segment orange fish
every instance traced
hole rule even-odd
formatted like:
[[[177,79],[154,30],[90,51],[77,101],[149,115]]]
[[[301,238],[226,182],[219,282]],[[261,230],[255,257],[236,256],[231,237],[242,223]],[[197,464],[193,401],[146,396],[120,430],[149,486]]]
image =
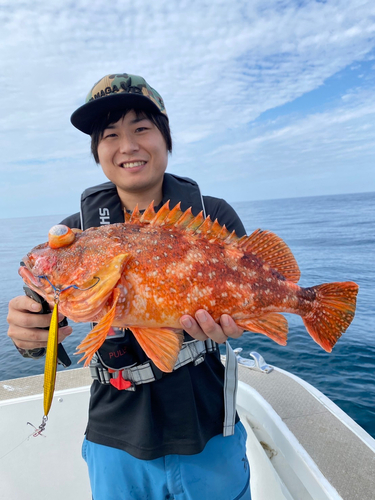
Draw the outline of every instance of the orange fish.
[[[24,263],[19,272],[26,284],[52,303],[58,289],[60,311],[75,322],[96,322],[97,324],[78,347],[78,353],[83,353],[86,366],[105,340],[111,326],[129,328],[149,358],[164,372],[172,372],[184,338],[179,319],[184,314],[193,315],[199,309],[205,309],[218,322],[222,313],[230,314],[240,328],[250,331],[265,334],[279,344],[286,345],[288,326],[287,321],[279,312],[285,312],[300,315],[310,335],[328,353],[354,318],[358,285],[353,282],[331,283],[305,288],[297,286],[300,275],[298,266],[289,248],[279,237],[268,231],[256,230],[251,235],[240,238],[201,213],[195,217],[189,209],[183,213],[179,204],[171,210],[167,202],[156,215],[152,205],[142,214],[136,209],[123,223],[91,228],[85,231],[71,230],[65,226],[55,226],[49,236],[49,242],[35,247],[24,259]]]

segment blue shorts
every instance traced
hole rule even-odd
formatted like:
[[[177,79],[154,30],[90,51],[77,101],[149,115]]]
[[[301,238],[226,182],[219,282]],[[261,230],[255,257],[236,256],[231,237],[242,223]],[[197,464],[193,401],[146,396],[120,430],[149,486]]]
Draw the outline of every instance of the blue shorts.
[[[97,444],[84,440],[82,450],[82,454],[88,466],[92,492],[94,500],[123,500],[127,499],[138,500],[238,500],[247,500],[251,499],[249,482],[250,478],[249,464],[246,455],[246,431],[240,422],[235,425],[235,432],[233,436],[225,437],[221,435],[216,436],[209,441],[201,453],[194,455],[170,455],[152,460],[141,460],[134,457],[122,450]]]

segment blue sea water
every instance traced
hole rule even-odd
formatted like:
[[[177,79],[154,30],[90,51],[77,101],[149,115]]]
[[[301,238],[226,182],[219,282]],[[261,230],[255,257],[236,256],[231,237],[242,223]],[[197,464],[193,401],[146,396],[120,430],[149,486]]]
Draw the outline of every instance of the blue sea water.
[[[289,330],[288,345],[284,347],[278,345],[264,335],[246,333],[240,339],[231,342],[232,347],[243,347],[242,357],[255,350],[261,353],[267,362],[294,373],[313,385],[329,397],[375,438],[375,285],[375,193],[355,194],[236,203],[232,204],[240,216],[249,234],[258,227],[274,231],[289,245],[301,269],[300,286],[310,286],[333,281],[356,281],[360,286],[356,315],[351,325],[330,354],[322,350],[308,335],[300,317],[288,314]],[[2,273],[0,281],[0,380],[43,373],[45,360],[25,360],[20,356],[7,336],[7,308],[9,299],[22,293],[22,281],[18,274],[19,261],[33,246],[44,241],[50,227],[65,217],[61,215],[0,220],[1,237],[0,244],[0,258]],[[73,361],[72,368],[77,367],[77,359],[73,354],[78,343],[88,332],[88,325],[73,324],[74,332],[64,344]]]

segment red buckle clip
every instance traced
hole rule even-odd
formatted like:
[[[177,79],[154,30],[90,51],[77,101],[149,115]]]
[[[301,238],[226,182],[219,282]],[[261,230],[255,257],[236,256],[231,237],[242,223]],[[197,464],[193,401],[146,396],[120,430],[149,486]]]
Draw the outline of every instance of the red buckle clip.
[[[119,390],[124,390],[129,389],[132,385],[133,384],[129,381],[124,379],[122,375],[123,370],[118,371],[116,370],[108,369],[108,373],[113,373],[117,372],[118,374],[116,378],[111,378],[110,380],[110,384]]]

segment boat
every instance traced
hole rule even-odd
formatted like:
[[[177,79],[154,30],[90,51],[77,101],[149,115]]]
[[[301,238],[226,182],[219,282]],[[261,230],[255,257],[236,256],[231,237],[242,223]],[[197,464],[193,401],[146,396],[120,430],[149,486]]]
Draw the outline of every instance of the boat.
[[[243,357],[240,349],[235,349],[239,365],[239,378],[237,398],[237,410],[248,433],[247,452],[251,468],[251,491],[253,500],[375,500],[375,440],[327,397],[314,387],[298,377],[277,367],[268,365],[260,354],[252,351],[248,357]],[[90,499],[91,495],[86,466],[81,456],[81,445],[86,424],[91,380],[88,367],[58,371],[54,399],[45,431],[38,437],[33,436],[40,423],[43,405],[42,400],[43,375],[8,380],[0,382],[0,421],[1,435],[0,458],[0,479],[2,498],[9,500],[43,500]]]

